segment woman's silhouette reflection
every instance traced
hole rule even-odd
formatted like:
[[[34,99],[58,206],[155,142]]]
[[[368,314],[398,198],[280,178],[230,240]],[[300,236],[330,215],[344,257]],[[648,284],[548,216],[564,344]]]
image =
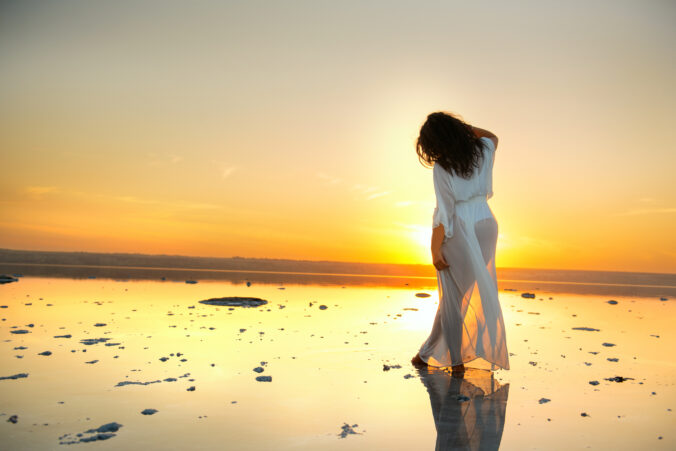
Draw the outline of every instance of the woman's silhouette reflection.
[[[445,369],[425,366],[416,368],[429,394],[437,433],[436,450],[498,450],[504,426],[506,407],[508,396],[509,384],[502,385],[496,382],[491,371],[468,368],[464,376],[453,376]]]

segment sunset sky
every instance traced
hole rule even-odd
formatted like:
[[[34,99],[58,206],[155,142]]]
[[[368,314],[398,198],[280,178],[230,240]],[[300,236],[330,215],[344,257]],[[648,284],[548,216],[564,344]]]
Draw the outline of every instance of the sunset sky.
[[[413,145],[427,114],[440,110],[457,113],[471,124],[491,130],[500,137],[494,171],[494,197],[489,202],[499,222],[497,266],[659,272],[676,273],[676,186],[673,175],[676,164],[676,3],[669,1],[524,2],[326,1],[140,1],[17,1],[0,2],[0,248],[255,257],[428,264],[432,218],[435,202],[431,171],[419,164]]]

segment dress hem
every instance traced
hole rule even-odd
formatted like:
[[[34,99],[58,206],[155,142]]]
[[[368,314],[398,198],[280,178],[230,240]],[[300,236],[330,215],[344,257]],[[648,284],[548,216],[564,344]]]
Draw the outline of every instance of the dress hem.
[[[508,363],[507,366],[503,366],[497,363],[488,360],[484,357],[475,357],[462,362],[458,364],[444,365],[436,366],[438,365],[433,365],[427,362],[428,357],[427,360],[421,356],[420,358],[429,366],[437,368],[447,368],[460,365],[465,365],[474,361],[478,359],[482,359],[488,363],[496,366],[500,369],[505,370],[511,370]],[[489,370],[492,371],[494,370]]]

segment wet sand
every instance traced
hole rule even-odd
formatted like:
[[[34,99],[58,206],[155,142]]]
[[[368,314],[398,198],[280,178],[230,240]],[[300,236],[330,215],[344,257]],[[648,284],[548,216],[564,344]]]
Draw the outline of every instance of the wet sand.
[[[57,449],[71,446],[104,449],[337,449],[560,449],[675,449],[676,374],[673,288],[644,288],[629,296],[625,287],[506,282],[499,283],[512,369],[508,371],[469,370],[463,378],[455,378],[443,369],[413,367],[409,361],[428,334],[438,303],[435,279],[350,283],[351,279],[271,281],[243,274],[236,280],[167,279],[157,271],[138,279],[102,278],[102,271],[82,279],[28,275],[0,287],[0,378],[0,436],[3,449]],[[268,304],[253,307],[206,305],[198,301],[228,296],[267,299]],[[521,297],[524,292],[534,293],[534,298]]]

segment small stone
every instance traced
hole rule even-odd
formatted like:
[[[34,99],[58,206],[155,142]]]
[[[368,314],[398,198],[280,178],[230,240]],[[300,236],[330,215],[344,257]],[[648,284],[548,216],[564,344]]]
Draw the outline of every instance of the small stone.
[[[142,411],[141,414],[146,415],[152,415],[158,412],[158,410],[154,409],[146,409]]]
[[[263,382],[270,382],[272,381],[272,377],[270,376],[258,376],[257,378],[256,376],[256,381]]]
[[[10,423],[16,424],[18,421],[18,417],[17,415],[13,415],[8,418],[7,422],[12,422]]]
[[[195,389],[195,386],[192,386],[188,388],[187,387],[187,391],[195,391],[196,387]]]
[[[262,373],[264,370],[264,368],[259,366],[260,367],[256,367],[252,370],[258,373]]]
[[[595,380],[591,381],[589,381],[589,384],[595,386],[599,385],[599,382]]]
[[[44,351],[40,353],[37,355],[49,356],[53,353],[50,351]]]
[[[538,401],[540,405],[541,404],[544,404],[550,402],[551,400],[547,398],[542,398]]]

